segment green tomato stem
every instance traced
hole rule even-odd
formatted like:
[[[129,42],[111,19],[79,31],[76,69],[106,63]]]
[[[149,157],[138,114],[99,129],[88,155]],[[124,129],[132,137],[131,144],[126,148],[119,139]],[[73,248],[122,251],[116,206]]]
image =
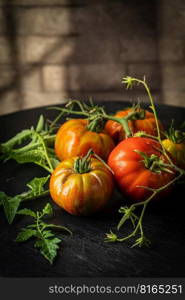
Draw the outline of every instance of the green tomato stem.
[[[131,137],[132,133],[129,127],[128,122],[129,120],[142,119],[143,119],[143,111],[140,112],[136,111],[130,112],[127,116],[123,117],[122,118],[109,115],[105,112],[103,108],[99,107],[94,107],[94,109],[87,111],[81,109],[81,111],[76,111],[72,109],[53,107],[49,108],[52,109],[58,110],[65,113],[70,114],[85,116],[89,120],[89,124],[88,126],[89,130],[96,131],[100,132],[101,127],[103,131],[104,120],[111,120],[116,122],[120,124],[123,128],[127,137]],[[98,125],[98,121],[100,125],[99,127]]]
[[[43,138],[39,133],[35,132],[36,137],[37,136],[41,143],[43,147],[46,159],[48,163],[49,167],[49,172],[52,173],[53,171],[54,170],[49,157],[48,154],[47,148],[46,147],[45,142]]]
[[[116,122],[120,124],[121,124],[125,132],[126,136],[127,137],[131,137],[132,135],[132,133],[128,125],[128,119],[127,117],[121,118],[116,117],[112,116],[110,116],[106,115],[106,119],[109,120],[111,120]],[[134,112],[133,115],[135,114]]]
[[[147,134],[144,132],[141,131],[136,133],[135,132],[134,137],[144,137],[154,139],[158,141],[158,137],[148,134]]]
[[[131,76],[130,81],[131,83],[126,87],[129,87],[127,88],[132,87],[133,82],[138,82],[136,83],[141,84],[145,87],[147,94],[148,94],[151,105],[152,111],[153,111],[156,123],[157,132],[157,136],[160,142],[161,142],[161,138],[159,126],[157,114],[156,109],[154,103],[154,101],[149,88],[145,80],[146,79],[142,80],[136,78],[132,78]],[[126,83],[125,81],[124,83]]]
[[[156,109],[154,103],[154,101],[149,88],[145,81],[142,82],[148,94],[150,101],[153,113],[154,113],[156,124],[157,132],[157,136],[160,142],[161,142],[161,136],[159,126],[158,118]]]

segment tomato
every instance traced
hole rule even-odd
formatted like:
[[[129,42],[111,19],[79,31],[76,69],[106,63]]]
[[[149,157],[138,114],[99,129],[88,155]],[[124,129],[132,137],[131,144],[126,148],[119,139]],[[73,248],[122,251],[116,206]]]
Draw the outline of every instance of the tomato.
[[[161,170],[159,164],[167,163],[164,157],[158,149],[160,150],[161,148],[160,144],[156,141],[149,138],[133,137],[124,140],[117,145],[111,153],[108,159],[108,164],[112,169],[114,173],[115,178],[123,194],[130,198],[134,202],[147,200],[145,199],[150,196],[152,192],[146,189],[138,186],[145,186],[150,188],[157,189],[165,185],[173,179],[175,175],[171,170],[167,171]]]
[[[176,143],[172,141],[168,138],[162,141],[162,143],[167,152],[169,153],[175,164],[181,168],[184,168],[185,170],[185,142]]]
[[[64,123],[59,129],[56,136],[55,145],[55,150],[57,157],[61,160],[76,156],[82,156],[87,153],[90,148],[98,155],[105,160],[106,160],[108,156],[114,147],[115,145],[111,137],[104,131],[99,133],[94,131],[90,131],[88,128],[88,121],[84,119],[73,119]]]
[[[65,210],[71,214],[81,216],[90,215],[104,208],[107,204],[112,194],[114,185],[113,176],[110,170],[101,162],[95,158],[91,158],[89,162],[84,164],[85,168],[78,167],[83,164],[81,162],[84,158],[79,158],[70,158],[61,162],[54,171],[51,176],[50,183],[50,191],[52,199],[61,207]]]
[[[154,114],[146,110],[145,111],[145,115],[144,119],[137,120],[133,120],[128,122],[130,128],[133,133],[135,133],[139,131],[143,131],[148,134],[155,136],[157,135],[157,132],[155,119]],[[118,123],[114,121],[110,120],[106,123],[105,129],[113,139],[113,140],[117,143],[124,139],[125,137],[125,133],[123,127]],[[129,113],[133,111],[130,107],[129,109],[118,111],[115,116],[118,117],[124,117],[128,115]],[[160,129],[163,129],[163,125],[159,120],[159,125]]]

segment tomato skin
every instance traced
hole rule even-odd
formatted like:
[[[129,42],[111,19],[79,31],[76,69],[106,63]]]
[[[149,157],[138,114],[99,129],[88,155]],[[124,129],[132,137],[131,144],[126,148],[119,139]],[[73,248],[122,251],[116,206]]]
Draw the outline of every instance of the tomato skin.
[[[107,160],[108,156],[114,147],[115,145],[111,137],[104,131],[100,133],[93,132],[88,130],[87,126],[88,122],[84,119],[74,119],[66,122],[60,127],[57,133],[55,141],[55,150],[57,157],[61,160],[76,156],[83,156],[87,153],[90,148],[98,155],[105,160]]]
[[[169,139],[164,139],[162,142],[163,145],[166,150],[170,155],[175,164],[181,168],[185,169],[185,142],[177,143],[175,143]]]
[[[109,171],[105,165],[95,158],[91,158],[91,171],[87,173],[76,173],[73,168],[74,164],[75,158],[70,158],[65,160],[59,164],[52,174],[50,180],[50,193],[52,198],[58,205],[71,214],[75,215],[82,216],[90,215],[104,208],[108,202],[112,194],[114,186],[113,176],[111,172]]]
[[[161,171],[161,173],[155,173],[145,167],[143,160],[140,154],[136,153],[135,150],[138,150],[145,153],[149,156],[155,154],[166,162],[164,157],[160,154],[162,153],[155,148],[161,149],[160,144],[156,141],[150,138],[133,137],[124,140],[116,146],[109,156],[108,160],[108,164],[112,169],[114,173],[115,178],[123,194],[129,198],[134,202],[144,201],[150,196],[152,192],[137,186],[145,186],[156,189],[166,184],[172,180],[175,175],[167,172]]]
[[[154,114],[146,110],[145,111],[145,118],[141,120],[135,120],[129,121],[129,127],[133,133],[137,133],[139,131],[143,131],[150,135],[157,136],[157,132],[155,119]],[[105,129],[113,139],[114,140],[116,144],[124,139],[125,139],[125,133],[121,125],[115,121],[109,120],[106,124]],[[115,116],[118,117],[124,117],[128,115],[132,110],[130,107],[129,109],[118,111]],[[163,130],[163,126],[161,122],[159,120],[159,126],[161,130]]]

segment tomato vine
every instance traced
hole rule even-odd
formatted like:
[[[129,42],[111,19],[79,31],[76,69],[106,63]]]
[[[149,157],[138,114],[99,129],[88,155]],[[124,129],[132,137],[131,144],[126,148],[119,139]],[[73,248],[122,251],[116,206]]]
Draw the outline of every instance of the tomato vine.
[[[179,174],[172,180],[163,186],[157,189],[155,189],[145,186],[139,186],[143,188],[150,190],[152,193],[146,200],[133,204],[129,207],[125,206],[120,208],[119,212],[124,214],[123,216],[118,224],[117,228],[118,232],[127,220],[131,220],[134,228],[132,232],[126,236],[120,237],[111,230],[110,233],[106,233],[105,242],[123,242],[130,239],[134,237],[138,234],[139,235],[135,241],[132,247],[138,246],[140,247],[145,246],[149,246],[151,243],[149,239],[145,236],[143,228],[143,219],[147,206],[156,195],[162,191],[168,188],[182,178],[185,174],[185,170],[180,168],[174,164],[166,151],[162,142],[157,115],[156,109],[154,103],[150,90],[146,82],[145,78],[142,80],[128,76],[128,77],[123,78],[122,83],[126,84],[127,89],[132,88],[135,84],[137,85],[142,84],[146,90],[150,101],[151,106],[150,107],[154,114],[156,123],[157,133],[157,137],[152,136],[142,132],[137,133],[136,136],[143,136],[153,138],[158,141],[161,146],[162,150],[162,154],[166,157],[169,163],[166,165]],[[143,207],[139,216],[136,215],[135,210],[139,207]]]

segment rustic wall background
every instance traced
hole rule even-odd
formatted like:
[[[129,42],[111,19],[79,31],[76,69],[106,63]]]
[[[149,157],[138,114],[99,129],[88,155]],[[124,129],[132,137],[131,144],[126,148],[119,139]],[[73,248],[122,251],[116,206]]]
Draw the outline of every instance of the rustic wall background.
[[[54,104],[67,98],[75,98],[86,99],[91,96],[95,99],[108,100],[135,100],[146,101],[146,95],[142,88],[138,87],[134,92],[126,92],[120,82],[122,77],[128,75],[141,77],[145,75],[152,89],[153,94],[158,102],[185,106],[185,99],[185,0],[179,0],[133,0],[127,1],[119,0],[0,0],[0,114],[36,106]]]

